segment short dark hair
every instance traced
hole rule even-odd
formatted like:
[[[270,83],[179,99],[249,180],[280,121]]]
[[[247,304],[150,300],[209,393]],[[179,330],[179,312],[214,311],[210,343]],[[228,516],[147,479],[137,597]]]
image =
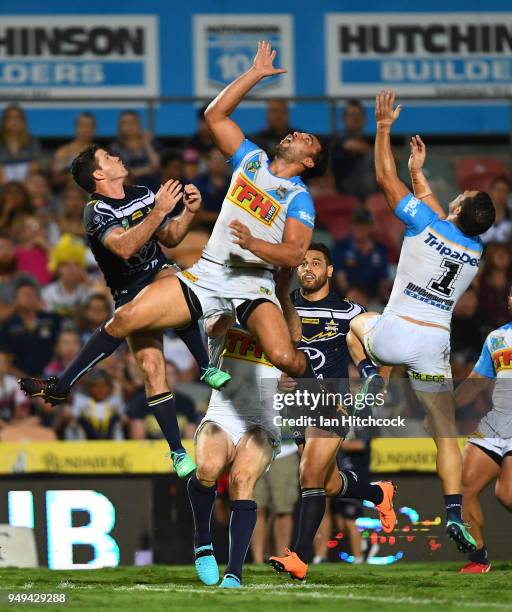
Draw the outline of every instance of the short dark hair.
[[[93,174],[98,167],[97,161],[95,155],[100,146],[96,144],[93,144],[81,152],[73,161],[71,167],[71,173],[75,182],[83,189],[90,194],[94,192],[96,183]]]
[[[96,120],[94,114],[89,111],[83,111],[78,114],[75,120],[75,125],[77,124],[79,119],[84,118],[90,119],[94,122],[96,122]]]
[[[329,161],[329,149],[327,139],[321,136],[315,135],[321,146],[320,151],[311,156],[316,164],[311,168],[307,168],[302,174],[303,179],[307,180],[321,176],[326,173]]]
[[[365,110],[361,100],[360,100],[356,98],[351,98],[347,100],[346,105],[343,110],[344,113],[348,107],[354,107],[360,110],[362,112],[361,113],[365,114]]]
[[[495,220],[495,211],[493,203],[490,197],[486,192],[478,191],[475,196],[464,198],[461,204],[461,211],[458,217],[458,224],[463,233],[472,237],[482,234],[492,226]]]
[[[324,256],[327,266],[332,266],[332,259],[330,249],[324,243],[316,242],[312,242],[308,248],[308,251],[312,250],[321,252]]]

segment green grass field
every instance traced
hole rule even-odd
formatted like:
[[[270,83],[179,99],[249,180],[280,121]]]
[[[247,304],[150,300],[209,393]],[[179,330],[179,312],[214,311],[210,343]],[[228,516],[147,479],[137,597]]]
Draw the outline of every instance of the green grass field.
[[[339,563],[312,567],[306,584],[292,583],[287,576],[275,574],[266,566],[247,566],[244,589],[223,591],[215,587],[203,587],[197,581],[191,566],[161,566],[74,571],[63,571],[6,569],[0,570],[1,610],[44,608],[46,610],[134,610],[138,612],[163,610],[167,612],[233,610],[244,612],[295,612],[302,610],[378,611],[429,610],[436,608],[441,612],[464,610],[479,611],[512,610],[512,590],[510,586],[512,563],[496,563],[489,575],[461,575],[457,573],[460,564],[444,563],[409,564],[405,562],[386,567],[364,566],[351,566]],[[7,604],[7,592],[27,593],[48,592],[66,592],[67,604]]]

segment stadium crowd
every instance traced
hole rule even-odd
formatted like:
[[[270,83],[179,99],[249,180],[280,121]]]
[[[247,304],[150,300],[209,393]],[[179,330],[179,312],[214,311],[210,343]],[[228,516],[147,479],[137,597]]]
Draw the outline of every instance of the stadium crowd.
[[[124,347],[90,374],[73,393],[70,403],[56,408],[29,402],[17,388],[16,377],[59,375],[91,334],[112,312],[111,295],[84,240],[82,214],[88,196],[74,184],[68,172],[73,158],[95,140],[95,115],[86,112],[77,115],[74,139],[51,151],[32,135],[23,108],[13,105],[4,109],[0,123],[0,440],[39,439],[93,439],[156,438],[161,434],[144,400],[143,381],[132,357]],[[389,210],[375,183],[372,140],[365,135],[366,110],[358,100],[350,100],[342,111],[343,129],[330,142],[330,172],[310,183],[317,210],[316,238],[331,247],[334,266],[334,286],[340,293],[374,310],[381,310],[388,299],[404,228]],[[196,133],[178,148],[169,148],[145,130],[138,112],[128,109],[120,114],[116,139],[102,143],[122,159],[130,171],[129,182],[154,188],[172,177],[198,185],[204,204],[193,229],[180,246],[167,252],[180,266],[188,266],[198,258],[220,209],[230,178],[230,167],[213,145],[200,110]],[[496,224],[483,236],[486,247],[484,264],[476,281],[456,306],[453,320],[452,357],[454,378],[462,378],[471,370],[487,333],[509,320],[507,297],[512,278],[512,248],[511,185],[506,164],[473,165],[471,170],[463,159],[454,173],[454,191],[476,180],[488,189],[497,210]],[[168,361],[168,376],[178,389],[177,406],[184,436],[190,437],[207,406],[208,389],[198,381],[195,361],[181,342],[170,332],[166,335],[165,354]],[[286,101],[275,99],[267,104],[265,129],[249,137],[271,154],[277,143],[291,130]],[[469,411],[462,423],[469,432],[481,415]],[[440,184],[434,170],[430,175],[433,187]]]

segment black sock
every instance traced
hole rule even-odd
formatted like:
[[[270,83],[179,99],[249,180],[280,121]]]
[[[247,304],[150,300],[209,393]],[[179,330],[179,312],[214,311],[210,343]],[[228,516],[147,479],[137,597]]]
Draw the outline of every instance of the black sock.
[[[210,529],[211,519],[215,501],[217,486],[208,487],[200,483],[194,472],[187,483],[187,487],[188,495],[192,510],[194,521],[195,531],[194,542],[196,548],[211,544],[212,541]]]
[[[452,520],[458,522],[462,522],[462,494],[452,494],[450,495],[444,495],[445,504],[447,517],[447,520]]]
[[[257,505],[255,501],[251,500],[236,500],[231,502],[231,513],[229,527],[229,561],[224,574],[232,574],[238,577],[241,582],[242,576],[242,569],[252,536],[256,522],[257,515],[256,514]]]
[[[65,370],[59,378],[56,393],[66,395],[72,386],[95,365],[113,353],[120,345],[125,340],[112,336],[105,331],[104,325],[96,330],[78,354]]]
[[[384,498],[384,494],[382,488],[377,484],[373,484],[359,478],[355,472],[347,470],[341,470],[340,475],[343,481],[343,485],[341,490],[336,497],[370,501],[376,505],[380,504]]]
[[[469,560],[475,563],[485,564],[489,564],[488,552],[486,547],[484,544],[483,547],[468,555]]]
[[[366,358],[359,362],[357,366],[360,378],[363,379],[367,378],[372,375],[378,373],[378,368],[373,363],[370,358]]]
[[[148,406],[155,417],[169,445],[171,451],[185,452],[181,440],[180,430],[176,415],[175,404],[175,396],[170,390],[147,398]]]
[[[297,541],[293,550],[305,563],[310,559],[312,553],[313,541],[325,513],[326,501],[326,492],[324,488],[307,488],[301,490],[301,505],[300,509]]]
[[[176,334],[185,344],[195,359],[199,367],[202,371],[208,367],[209,361],[205,346],[200,331],[199,326],[197,322],[194,322],[186,327],[174,330]]]

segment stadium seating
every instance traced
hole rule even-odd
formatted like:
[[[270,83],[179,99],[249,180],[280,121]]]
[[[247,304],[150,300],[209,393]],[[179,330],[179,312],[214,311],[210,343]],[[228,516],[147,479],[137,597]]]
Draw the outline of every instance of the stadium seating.
[[[350,230],[351,218],[354,212],[360,205],[358,199],[353,196],[342,194],[330,194],[318,196],[315,200],[316,218],[317,226],[327,229],[334,240],[340,240],[346,237]]]
[[[492,180],[498,176],[509,176],[509,169],[504,161],[493,158],[482,158],[470,157],[457,160],[455,163],[455,172],[458,184],[462,190],[471,189],[476,189],[487,190]]]
[[[390,261],[395,263],[398,259],[404,230],[404,224],[397,218],[389,207],[383,193],[375,193],[368,196],[365,205],[372,215],[375,223],[374,238],[388,248]]]

